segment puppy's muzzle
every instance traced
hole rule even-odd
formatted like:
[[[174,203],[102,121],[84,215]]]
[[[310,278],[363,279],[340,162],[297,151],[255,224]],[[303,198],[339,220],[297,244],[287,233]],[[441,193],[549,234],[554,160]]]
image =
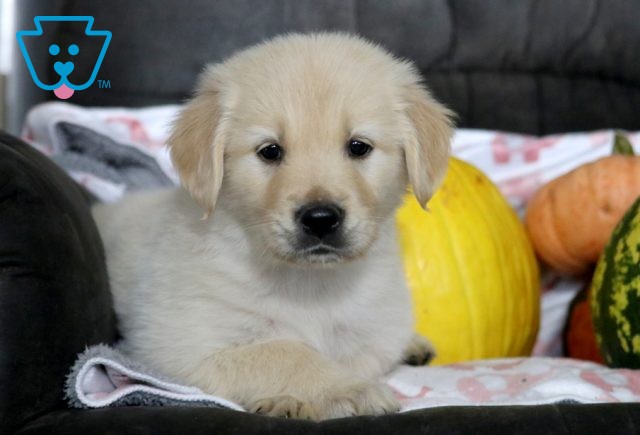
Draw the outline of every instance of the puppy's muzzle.
[[[338,233],[343,223],[345,214],[344,210],[337,205],[332,203],[314,203],[301,207],[296,213],[296,220],[305,235],[315,238],[320,241],[330,238]]]

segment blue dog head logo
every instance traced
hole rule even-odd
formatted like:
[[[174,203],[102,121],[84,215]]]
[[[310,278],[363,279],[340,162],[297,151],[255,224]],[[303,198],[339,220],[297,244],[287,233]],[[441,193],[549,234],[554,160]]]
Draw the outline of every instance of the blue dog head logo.
[[[17,39],[21,51],[33,80],[37,86],[44,90],[53,90],[55,95],[59,98],[64,99],[70,98],[74,92],[86,89],[94,83],[112,36],[111,31],[101,30],[91,30],[95,19],[91,16],[35,16],[34,21],[36,30],[22,30],[17,32]],[[67,46],[61,46],[55,43],[49,45],[47,53],[30,53],[36,56],[48,56],[47,63],[52,65],[55,72],[52,83],[47,83],[39,77],[31,57],[25,45],[25,40],[30,37],[37,37],[43,35],[42,23],[76,22],[87,25],[84,30],[86,38],[98,37],[102,38],[102,44],[98,51],[99,53],[90,74],[90,78],[82,83],[75,84],[71,82],[69,77],[76,68],[76,64],[73,59],[80,54],[83,49],[83,44],[88,50],[87,40],[75,41]],[[41,77],[46,77],[46,74],[41,74]]]

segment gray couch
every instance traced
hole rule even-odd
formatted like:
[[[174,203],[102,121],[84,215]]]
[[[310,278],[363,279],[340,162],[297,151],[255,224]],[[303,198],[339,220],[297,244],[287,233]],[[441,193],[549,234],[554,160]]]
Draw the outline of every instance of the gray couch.
[[[17,29],[33,29],[33,15],[94,15],[97,28],[112,30],[113,40],[97,78],[111,81],[111,89],[99,89],[97,84],[73,97],[70,102],[85,105],[109,105],[138,106],[181,101],[189,94],[197,74],[206,63],[220,60],[237,49],[271,36],[290,31],[339,30],[359,33],[416,62],[436,95],[458,113],[460,126],[523,132],[535,134],[605,128],[640,129],[640,12],[637,0],[208,0],[19,0]],[[52,93],[40,90],[32,83],[20,53],[16,53],[17,68],[10,79],[9,90],[17,104],[9,110],[11,131],[18,132],[25,111],[33,104],[53,97]],[[77,37],[79,29],[60,25],[39,41],[45,48],[54,39],[63,43]],[[78,74],[91,68],[90,64],[78,64]]]

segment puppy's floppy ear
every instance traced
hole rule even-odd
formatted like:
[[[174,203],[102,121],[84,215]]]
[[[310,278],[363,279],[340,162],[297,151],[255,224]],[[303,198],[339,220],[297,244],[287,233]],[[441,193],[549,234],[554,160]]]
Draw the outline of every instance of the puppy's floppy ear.
[[[452,119],[453,113],[433,99],[429,93],[421,85],[412,85],[407,95],[407,106],[406,111],[412,127],[404,149],[408,177],[415,196],[422,207],[426,209],[426,204],[440,184],[446,173],[450,151],[450,141],[453,131]]]
[[[219,103],[219,90],[212,70],[204,73],[195,96],[182,110],[173,126],[173,130],[168,142],[170,148],[171,158],[183,185],[197,202],[205,209],[206,218],[214,209],[223,178],[224,136],[223,120]]]

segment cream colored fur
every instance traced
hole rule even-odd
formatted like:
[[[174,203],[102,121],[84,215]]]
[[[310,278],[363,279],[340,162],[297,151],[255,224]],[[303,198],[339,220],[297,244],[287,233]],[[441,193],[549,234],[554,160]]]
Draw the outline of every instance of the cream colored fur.
[[[428,342],[412,339],[413,318],[397,245],[394,212],[409,181],[420,202],[424,205],[445,174],[451,131],[449,112],[431,98],[412,65],[359,38],[340,34],[286,35],[248,49],[203,72],[196,94],[177,119],[170,141],[174,163],[186,188],[131,196],[117,204],[97,206],[94,212],[105,246],[111,283],[124,349],[132,356],[172,376],[264,414],[319,419],[358,414],[376,414],[397,410],[398,404],[388,388],[377,381],[400,361],[408,346],[428,348]],[[311,259],[294,250],[290,242],[296,228],[293,216],[297,207],[317,199],[337,202],[347,211],[344,225],[349,247],[338,255]],[[266,143],[279,143],[285,151],[282,163],[274,165],[263,162],[255,151]],[[372,153],[361,161],[348,157],[345,144],[353,137],[372,144]]]

